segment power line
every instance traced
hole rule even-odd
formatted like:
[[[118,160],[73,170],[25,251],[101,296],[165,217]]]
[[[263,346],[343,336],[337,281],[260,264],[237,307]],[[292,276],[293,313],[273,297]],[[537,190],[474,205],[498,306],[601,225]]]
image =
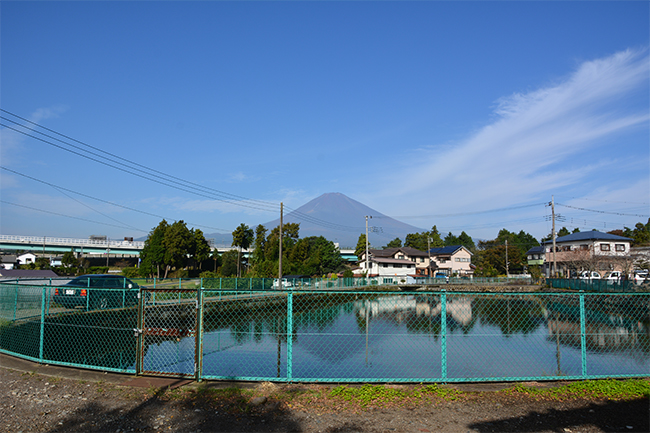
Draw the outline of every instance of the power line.
[[[3,166],[0,166],[0,168],[7,171],[26,178],[49,186],[61,191],[65,191],[84,197],[114,206],[131,211],[154,217],[161,219],[164,219],[172,221],[179,221],[176,219],[163,216],[140,210],[105,200],[56,185],[13,170]],[[201,227],[228,233],[230,230],[223,229],[199,224],[192,223],[188,221],[188,224],[194,227]]]
[[[88,144],[31,121],[8,111],[0,108],[1,111],[31,124],[89,148],[106,155],[119,160],[136,167],[142,169],[155,173],[155,177],[166,179],[170,178],[182,183],[190,185],[222,196],[227,200],[243,201],[256,203],[262,206],[269,206],[276,207],[276,204],[269,202],[247,198],[204,186],[190,181],[185,180],[149,167],[119,156]],[[58,141],[76,149],[84,151],[96,156],[106,158],[95,153],[87,151],[80,147],[69,143],[36,130],[30,129],[40,134]],[[0,118],[9,121],[26,129],[28,128],[6,117],[0,116]],[[107,158],[113,162],[118,162]]]
[[[440,218],[453,217],[475,215],[488,213],[492,213],[525,208],[538,206],[545,205],[546,201],[542,203],[538,203],[501,208],[499,208],[481,211],[467,212],[447,214],[422,215],[416,216],[395,216],[391,218],[407,219],[428,218]]]
[[[556,204],[556,205],[565,207],[578,210],[597,213],[608,214],[623,216],[647,217],[649,217],[649,215],[637,214],[632,214],[617,212],[613,212],[597,210],[583,208],[557,203]]]
[[[249,199],[210,188],[169,175],[102,150],[35,123],[5,110],[0,110],[36,126],[100,152],[120,160],[117,161],[94,152],[89,151],[39,131],[28,128],[11,119],[1,116],[0,118],[53,140],[57,141],[78,150],[77,151],[64,147],[46,139],[39,137],[5,124],[0,123],[0,125],[24,135],[38,140],[55,147],[104,165],[139,177],[166,186],[203,197],[253,209],[265,211],[277,212],[277,205],[269,202]],[[289,208],[295,218],[318,225],[336,230],[347,231],[359,231],[359,227],[346,226],[322,220],[308,215],[293,209]],[[149,171],[153,173],[142,173],[134,172],[135,168],[120,162],[124,162]],[[187,190],[189,186],[196,187],[203,191]]]
[[[0,203],[11,205],[49,214],[70,218],[87,222],[115,227],[123,229],[127,229],[131,230],[132,227],[119,226],[114,224],[106,223],[87,219],[73,216],[59,213],[22,205],[15,203],[9,202],[4,200],[0,200]],[[138,230],[145,233],[148,232],[147,230],[137,229]]]

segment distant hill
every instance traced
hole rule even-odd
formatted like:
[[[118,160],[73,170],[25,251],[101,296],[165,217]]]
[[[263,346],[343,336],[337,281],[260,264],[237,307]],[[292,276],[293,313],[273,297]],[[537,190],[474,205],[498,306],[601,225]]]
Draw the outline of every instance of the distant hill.
[[[404,240],[406,234],[420,232],[424,230],[399,221],[384,215],[373,209],[340,193],[325,193],[294,210],[285,214],[283,219],[284,223],[300,223],[300,237],[322,236],[329,240],[339,244],[341,248],[348,247],[355,248],[360,234],[365,234],[365,216],[372,216],[367,225],[375,228],[369,230],[369,241],[375,247],[380,247],[397,237]],[[269,230],[279,225],[279,218],[263,224]]]

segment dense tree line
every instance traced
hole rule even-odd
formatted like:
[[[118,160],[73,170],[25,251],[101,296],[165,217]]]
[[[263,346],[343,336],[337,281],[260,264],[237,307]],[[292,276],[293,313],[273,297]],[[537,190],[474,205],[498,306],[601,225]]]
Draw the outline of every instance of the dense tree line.
[[[203,266],[211,268],[211,276],[277,277],[279,268],[279,226],[270,231],[262,225],[256,226],[254,230],[242,223],[233,232],[233,246],[238,248],[220,255],[215,251],[211,254],[210,247],[199,229],[188,229],[184,221],[178,221],[170,225],[164,220],[150,232],[141,255],[140,275],[147,276],[167,277],[171,270],[189,268],[202,272]],[[526,253],[530,248],[541,245],[533,236],[523,230],[518,233],[501,229],[494,240],[480,240],[477,246],[471,237],[463,231],[457,236],[450,232],[443,238],[435,224],[430,231],[407,234],[402,244],[401,238],[394,238],[382,248],[411,247],[424,251],[445,246],[462,245],[473,253],[472,263],[476,266],[475,276],[494,276],[506,274],[506,249],[509,273],[518,273],[526,270]],[[321,276],[346,269],[335,244],[321,236],[313,236],[300,239],[298,223],[288,223],[283,226],[282,242],[283,256],[283,275],[298,275]],[[650,218],[646,224],[637,223],[633,229],[626,227],[608,232],[609,233],[631,238],[633,246],[650,245]],[[361,233],[354,253],[359,257],[365,252],[366,235]],[[572,232],[563,226],[557,233],[559,237],[580,231],[576,228]],[[247,258],[241,252],[252,247]],[[549,235],[539,240],[543,242],[552,239]]]
[[[180,270],[188,267],[201,269],[202,263],[210,257],[210,247],[201,230],[197,229],[188,229],[186,223],[181,220],[170,225],[163,219],[148,235],[143,249],[140,255],[141,259],[139,273],[144,276],[167,278],[170,271],[175,269]]]
[[[520,273],[524,271],[527,261],[526,253],[530,248],[541,245],[532,235],[521,230],[519,233],[511,232],[505,229],[501,229],[496,239],[479,241],[477,248],[472,261],[476,267],[475,276],[492,277],[508,273]]]

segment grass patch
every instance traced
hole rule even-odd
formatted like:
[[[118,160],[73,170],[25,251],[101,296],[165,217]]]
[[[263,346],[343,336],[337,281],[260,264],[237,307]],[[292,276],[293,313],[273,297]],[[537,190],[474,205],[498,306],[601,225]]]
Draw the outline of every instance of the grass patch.
[[[644,398],[650,398],[650,381],[643,379],[629,379],[625,380],[605,379],[603,380],[588,380],[575,382],[555,388],[538,388],[517,384],[513,388],[503,391],[510,394],[520,394],[560,400],[567,399],[596,398],[604,398],[614,400]]]
[[[404,399],[409,396],[407,393],[401,390],[380,385],[374,385],[366,384],[357,388],[344,385],[336,387],[330,392],[330,396],[334,397],[338,397],[348,401],[354,402],[364,407],[372,403],[378,403],[387,402]]]
[[[419,391],[423,394],[427,395],[431,395],[447,400],[455,400],[459,398],[463,393],[460,391],[452,388],[448,388],[442,387],[436,384],[430,384],[422,387]]]
[[[328,396],[341,398],[344,400],[356,403],[364,407],[376,403],[385,403],[389,402],[401,404],[402,403],[416,403],[424,399],[429,399],[433,397],[448,400],[456,400],[463,395],[463,392],[455,389],[442,387],[436,384],[425,385],[412,388],[402,389],[381,385],[371,385],[367,384],[360,387],[350,387],[346,385],[335,387]]]

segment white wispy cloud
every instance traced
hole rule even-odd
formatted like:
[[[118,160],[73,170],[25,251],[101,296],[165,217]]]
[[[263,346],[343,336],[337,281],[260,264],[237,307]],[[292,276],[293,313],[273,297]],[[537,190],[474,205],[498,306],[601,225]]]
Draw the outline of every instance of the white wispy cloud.
[[[584,62],[564,80],[528,93],[518,93],[498,100],[495,109],[496,119],[451,148],[447,145],[418,151],[410,167],[389,180],[390,185],[381,185],[383,195],[400,207],[399,213],[406,212],[403,206],[420,196],[436,200],[415,200],[417,206],[407,210],[415,215],[430,212],[428,208],[439,208],[442,202],[447,209],[492,208],[526,201],[541,194],[577,184],[587,178],[593,181],[595,173],[614,161],[607,162],[608,151],[601,153],[603,160],[591,157],[583,162],[577,157],[603,146],[603,142],[617,135],[647,128],[650,119],[647,101],[639,104],[637,100],[643,91],[647,92],[650,72],[648,50],[626,50],[605,58]],[[614,156],[620,154],[621,148],[608,152]]]

